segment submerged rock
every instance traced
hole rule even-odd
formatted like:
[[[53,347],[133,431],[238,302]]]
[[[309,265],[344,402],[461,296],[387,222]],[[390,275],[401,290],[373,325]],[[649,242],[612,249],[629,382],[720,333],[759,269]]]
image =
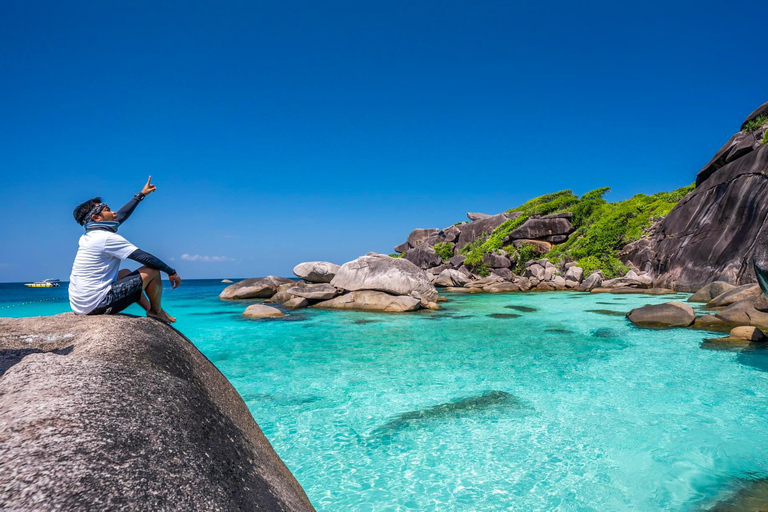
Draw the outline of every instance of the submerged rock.
[[[351,292],[317,304],[311,307],[326,309],[358,310],[367,311],[392,312],[405,312],[417,310],[421,307],[421,300],[408,296],[395,296],[384,292],[367,290],[360,290]]]
[[[266,318],[283,317],[284,313],[278,309],[273,307],[268,306],[259,304],[253,304],[255,305],[248,306],[244,312],[243,311],[243,316],[250,318]]]
[[[223,299],[238,300],[236,299],[267,298],[271,297],[277,292],[279,285],[296,282],[289,279],[275,276],[269,276],[265,277],[246,279],[226,287],[221,293],[219,297]]]
[[[695,321],[696,316],[691,306],[680,302],[670,302],[665,304],[655,305],[648,305],[631,310],[626,316],[632,323],[641,327],[686,327],[691,325]]]
[[[0,474],[0,503],[9,510],[244,510],[307,511],[314,510],[302,489],[270,445],[235,389],[195,346],[175,329],[152,319],[125,316],[76,316],[68,313],[45,318],[0,319],[0,349],[4,355],[0,383],[0,423],[2,470]]]
[[[453,400],[449,402],[428,407],[424,409],[410,411],[399,414],[386,423],[374,429],[370,435],[374,437],[390,434],[405,428],[414,427],[428,421],[457,416],[467,413],[473,413],[497,407],[525,410],[531,410],[530,406],[513,395],[503,391],[487,391],[482,394]]]
[[[311,283],[330,283],[340,266],[329,262],[319,261],[303,262],[293,268],[293,272],[296,276]]]
[[[342,265],[331,284],[337,288],[350,291],[373,290],[400,296],[409,295],[416,298],[424,300],[425,304],[436,300],[438,295],[436,290],[425,273],[411,262],[401,258],[391,258],[385,255],[370,253],[368,255],[360,257],[355,260]]]

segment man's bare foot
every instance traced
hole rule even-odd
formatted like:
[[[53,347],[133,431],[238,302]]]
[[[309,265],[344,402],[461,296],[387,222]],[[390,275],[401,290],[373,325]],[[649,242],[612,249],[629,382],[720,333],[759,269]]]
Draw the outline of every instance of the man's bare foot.
[[[175,322],[176,318],[169,315],[163,310],[156,312],[152,310],[147,310],[147,316],[150,317],[155,318],[165,323],[171,324]]]

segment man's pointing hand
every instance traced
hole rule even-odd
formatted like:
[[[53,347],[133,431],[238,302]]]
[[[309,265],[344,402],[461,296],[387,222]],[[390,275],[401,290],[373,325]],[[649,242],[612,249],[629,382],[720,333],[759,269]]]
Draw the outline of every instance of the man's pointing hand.
[[[150,175],[141,192],[144,196],[146,196],[150,194],[156,190],[156,186],[151,183],[151,181],[152,177]]]

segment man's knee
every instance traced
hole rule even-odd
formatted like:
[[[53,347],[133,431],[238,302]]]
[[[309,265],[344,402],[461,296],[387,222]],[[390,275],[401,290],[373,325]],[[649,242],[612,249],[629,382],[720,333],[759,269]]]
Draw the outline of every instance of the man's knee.
[[[121,279],[128,276],[131,272],[129,269],[120,269],[118,273],[118,279]]]
[[[142,278],[142,280],[145,286],[154,279],[159,278],[160,274],[159,270],[153,269],[149,267],[143,266],[138,269],[138,271]]]

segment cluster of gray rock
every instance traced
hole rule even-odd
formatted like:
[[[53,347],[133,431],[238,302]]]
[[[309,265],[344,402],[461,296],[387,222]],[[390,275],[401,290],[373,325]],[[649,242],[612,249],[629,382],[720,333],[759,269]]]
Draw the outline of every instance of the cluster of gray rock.
[[[691,303],[705,303],[704,308],[710,312],[699,316],[688,303],[674,302],[656,305],[649,305],[634,309],[627,314],[628,319],[638,326],[655,328],[686,327],[713,331],[730,332],[730,337],[718,339],[722,341],[742,341],[757,342],[766,340],[761,330],[768,330],[768,299],[757,284],[735,286],[725,282],[714,282],[704,286],[687,300]]]
[[[244,280],[229,286],[222,291],[220,298],[229,300],[265,298],[267,302],[281,304],[283,309],[293,310],[308,307],[331,309],[349,309],[371,311],[396,312],[412,311],[423,308],[439,309],[437,291],[425,272],[406,260],[393,258],[381,254],[370,253],[340,266],[332,263],[318,261],[301,263],[293,269],[300,281],[272,276]],[[281,309],[261,304],[254,304],[245,309],[244,316],[257,318],[283,316]]]
[[[466,213],[471,222],[460,223],[443,229],[432,228],[428,229],[419,228],[412,231],[405,242],[395,247],[394,250],[423,270],[432,269],[435,274],[446,268],[461,269],[466,258],[459,253],[463,247],[481,237],[489,234],[508,220],[514,220],[520,216],[521,212],[506,212],[494,215],[478,213]],[[521,225],[513,230],[504,240],[505,245],[511,244],[517,247],[527,244],[536,246],[540,254],[550,251],[553,244],[565,242],[574,230],[571,220],[573,215],[568,212],[542,216],[532,215]],[[516,255],[509,255],[503,250],[495,254],[485,254],[483,262],[493,269],[508,269],[517,264]],[[440,243],[451,244],[452,257],[447,261],[435,252],[435,246]]]

